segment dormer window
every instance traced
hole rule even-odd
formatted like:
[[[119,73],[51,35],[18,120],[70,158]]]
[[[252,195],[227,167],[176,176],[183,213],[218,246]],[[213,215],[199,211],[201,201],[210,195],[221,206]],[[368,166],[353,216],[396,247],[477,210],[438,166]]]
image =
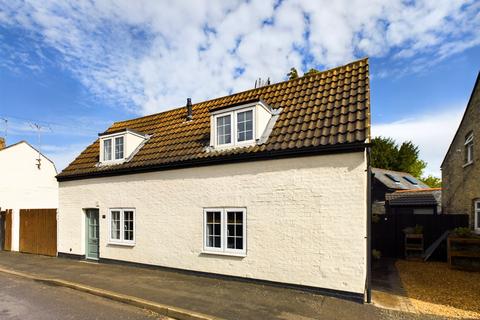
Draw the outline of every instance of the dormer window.
[[[254,109],[250,108],[249,110],[243,110],[233,111],[226,114],[221,114],[215,117],[216,119],[216,142],[217,146],[225,146],[252,143],[254,142],[254,128],[253,124],[254,122]]]
[[[112,159],[112,139],[107,139],[103,140],[103,161],[111,161]]]
[[[105,133],[99,134],[100,138],[100,165],[107,164],[117,164],[126,161],[133,156],[149,137],[150,136],[127,129],[125,129],[120,131],[112,133]]]
[[[237,112],[237,141],[239,142],[252,141],[253,139],[253,110],[247,110],[249,111],[245,111]]]
[[[124,158],[124,137],[122,136],[120,137],[116,137],[115,140],[115,160],[120,160]]]
[[[229,115],[219,116],[216,118],[217,128],[217,144],[220,145],[227,145],[232,143],[232,129],[231,122],[232,114],[227,114]]]
[[[220,109],[212,110],[211,122],[212,126],[211,137],[211,147],[216,148],[225,148],[252,145],[260,141],[263,136],[267,138],[278,115],[278,111],[273,110],[261,100],[256,100],[225,107]],[[273,120],[272,125],[268,126],[269,122]]]
[[[103,140],[103,161],[108,161],[123,160],[124,156],[124,138],[125,137],[121,136],[119,137],[104,139]],[[113,159],[112,157],[113,154]]]

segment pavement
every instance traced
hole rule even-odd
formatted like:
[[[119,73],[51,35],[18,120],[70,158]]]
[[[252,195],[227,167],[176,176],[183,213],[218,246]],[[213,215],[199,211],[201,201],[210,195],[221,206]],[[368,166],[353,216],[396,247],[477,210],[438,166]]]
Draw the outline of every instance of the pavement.
[[[402,311],[411,313],[415,313],[417,311],[409,299],[403,286],[398,272],[395,266],[395,259],[383,258],[379,260],[374,260],[372,264],[372,298],[373,304],[379,307]]]
[[[371,304],[364,304],[303,291],[258,284],[187,274],[168,270],[85,262],[59,258],[0,251],[0,272],[14,272],[28,275],[32,278],[55,279],[55,283],[95,294],[138,306],[143,302],[153,307],[159,306],[156,311],[170,310],[174,312],[159,312],[178,319],[296,319],[310,319],[446,319],[441,317],[382,308]],[[174,314],[178,310],[178,317]]]
[[[121,320],[167,320],[168,318],[157,314],[147,310],[141,309],[125,304],[62,287],[47,285],[43,283],[6,274],[0,274],[0,319],[5,320],[88,320],[108,320],[112,319]]]

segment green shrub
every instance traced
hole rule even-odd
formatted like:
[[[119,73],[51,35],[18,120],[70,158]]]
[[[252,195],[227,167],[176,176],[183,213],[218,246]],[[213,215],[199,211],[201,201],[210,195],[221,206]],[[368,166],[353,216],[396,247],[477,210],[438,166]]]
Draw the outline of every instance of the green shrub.
[[[458,227],[453,230],[453,233],[458,237],[464,238],[468,238],[473,236],[472,231],[469,229],[471,228],[463,227]]]
[[[408,227],[404,229],[403,230],[405,234],[422,234],[423,232],[423,226],[417,224],[413,227]]]

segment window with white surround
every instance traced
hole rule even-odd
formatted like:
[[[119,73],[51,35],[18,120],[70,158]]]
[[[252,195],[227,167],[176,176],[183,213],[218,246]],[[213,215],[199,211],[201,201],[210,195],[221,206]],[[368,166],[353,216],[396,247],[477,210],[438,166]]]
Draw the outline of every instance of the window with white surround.
[[[469,133],[466,137],[465,142],[465,164],[468,164],[473,163],[473,133]]]
[[[103,161],[114,161],[123,160],[124,158],[124,138],[125,137],[121,136],[120,137],[116,137],[107,139],[103,139],[102,144],[103,142]]]
[[[273,109],[260,99],[243,104],[211,111],[211,124],[210,147],[220,149],[247,146],[264,143],[273,129],[273,125],[278,118],[281,109]]]
[[[99,134],[100,138],[100,144],[99,165],[111,165],[120,164],[130,159],[143,145],[151,136],[144,134],[129,129],[125,129],[120,131],[112,133],[103,133]]]
[[[245,111],[241,111],[237,112],[237,142],[252,141],[253,139],[253,110],[249,110]]]
[[[103,140],[103,161],[111,161],[112,159],[112,139],[107,139]]]
[[[476,233],[480,233],[480,199],[474,202],[474,206],[475,224],[474,228]]]
[[[122,136],[115,138],[115,160],[123,159],[124,157],[124,137]]]
[[[207,253],[215,253],[231,255],[237,255],[244,256],[246,253],[246,208],[210,208],[208,209],[204,209],[204,240],[203,251]]]
[[[218,116],[216,119],[217,145],[227,145],[231,144],[232,136],[232,127],[231,122],[232,114],[222,116]]]
[[[254,138],[255,134],[254,129],[254,109],[251,108],[247,110],[243,110],[233,111],[215,116],[215,120],[216,128],[215,132],[216,146],[220,147],[224,147],[249,144],[254,143],[255,139]]]
[[[110,232],[109,243],[114,244],[134,245],[135,241],[135,210],[130,208],[111,208],[110,211]]]

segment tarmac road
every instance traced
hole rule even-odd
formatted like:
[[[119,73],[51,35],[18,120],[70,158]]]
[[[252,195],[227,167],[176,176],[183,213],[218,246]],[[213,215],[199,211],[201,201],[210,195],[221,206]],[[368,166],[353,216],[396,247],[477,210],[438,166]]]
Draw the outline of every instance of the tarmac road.
[[[4,274],[0,274],[0,320],[73,320],[77,319],[88,320],[92,319],[99,320],[107,319],[126,320],[154,320],[158,319],[167,320],[169,318],[141,309],[121,303],[62,287],[51,286],[43,283]]]

